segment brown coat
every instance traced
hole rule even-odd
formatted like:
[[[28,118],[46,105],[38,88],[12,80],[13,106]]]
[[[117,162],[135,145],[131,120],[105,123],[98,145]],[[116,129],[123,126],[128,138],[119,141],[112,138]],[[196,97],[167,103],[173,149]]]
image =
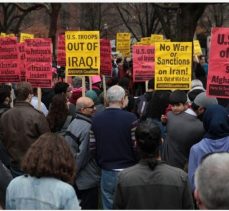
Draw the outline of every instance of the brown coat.
[[[24,102],[17,102],[14,108],[11,109],[4,113],[1,118],[0,123],[1,128],[3,137],[2,136],[2,141],[5,146],[11,157],[11,166],[17,169],[20,169],[20,163],[23,157],[27,151],[31,144],[35,142],[41,134],[45,133],[50,131],[47,120],[41,111],[36,110],[30,103],[22,101]]]

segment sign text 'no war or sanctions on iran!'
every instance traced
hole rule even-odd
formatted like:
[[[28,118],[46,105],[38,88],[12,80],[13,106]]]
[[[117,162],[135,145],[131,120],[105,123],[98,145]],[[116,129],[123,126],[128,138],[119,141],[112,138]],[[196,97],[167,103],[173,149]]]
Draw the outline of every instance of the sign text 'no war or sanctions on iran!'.
[[[191,83],[191,76],[192,54],[192,42],[156,42],[155,45],[155,89],[161,90],[174,89],[178,89],[189,90]]]

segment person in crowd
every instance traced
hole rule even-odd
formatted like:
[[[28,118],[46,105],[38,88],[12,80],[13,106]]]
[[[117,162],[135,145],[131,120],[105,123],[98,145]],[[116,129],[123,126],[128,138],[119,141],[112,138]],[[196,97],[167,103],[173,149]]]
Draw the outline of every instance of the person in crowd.
[[[106,82],[106,85],[107,89],[108,89],[113,86],[115,85],[119,85],[118,84],[119,81],[117,77],[113,77],[109,78]]]
[[[229,152],[229,112],[223,107],[220,105],[214,104],[208,106],[203,119],[203,124],[206,132],[202,140],[198,143],[192,146],[189,157],[188,174],[190,183],[192,187],[193,192],[194,190],[194,175],[197,168],[201,161],[204,156],[210,153],[219,152]]]
[[[93,90],[88,90],[87,92],[86,90],[85,96],[88,97],[93,100],[94,104],[96,105],[98,103],[99,99],[97,93]]]
[[[82,78],[77,76],[75,76],[72,80],[72,85],[73,87],[71,97],[69,99],[69,106],[68,104],[69,109],[69,113],[74,116],[76,112],[76,103],[77,99],[81,97],[82,95]]]
[[[118,83],[118,85],[122,87],[126,92],[126,94],[128,98],[128,103],[125,109],[130,112],[134,112],[135,102],[134,98],[130,92],[129,86],[130,80],[129,78],[125,77],[124,77],[120,79]]]
[[[229,111],[229,102],[228,98],[217,98],[218,104],[219,104],[228,109]]]
[[[67,129],[68,125],[69,125],[73,118],[72,115],[69,114],[69,111],[67,105],[67,101],[66,96],[61,94],[58,94],[53,97],[52,102],[50,105],[50,108],[47,117],[46,117],[49,124],[49,125],[51,132],[60,132],[63,128]]]
[[[189,185],[187,174],[182,170],[168,165],[160,159],[159,149],[162,142],[160,127],[149,119],[148,120],[141,122],[138,126],[135,133],[137,147],[139,150],[141,157],[139,163],[120,172],[118,179],[113,208],[116,209],[141,209],[145,210],[148,209],[193,209],[193,201],[191,192]]]
[[[55,84],[54,89],[55,95],[60,94],[65,95],[68,101],[71,97],[72,92],[72,88],[68,83],[64,82],[59,82]]]
[[[67,94],[68,90],[69,84],[65,82],[57,82],[54,87],[54,90],[55,94]]]
[[[7,187],[12,179],[12,176],[10,171],[4,164],[0,159],[0,208],[5,209],[5,203],[6,191]]]
[[[204,69],[206,75],[207,77],[208,71],[208,64],[206,60],[206,57],[204,55],[200,55],[202,56],[199,56],[199,62],[203,69]]]
[[[74,163],[74,159],[69,147],[65,141],[60,135],[48,132],[39,137],[30,147],[22,161],[22,170],[26,173],[12,180],[7,188],[6,199],[6,209],[21,209],[25,210],[27,209],[31,210],[36,209],[42,210],[49,209],[68,209],[66,210],[75,209],[80,209],[79,202],[72,186],[76,172],[76,168]]]
[[[199,120],[203,121],[203,117],[206,110],[207,105],[218,104],[218,102],[216,98],[214,97],[210,97],[206,95],[206,92],[202,92],[198,94],[195,98],[192,104],[191,105],[192,110],[195,112]]]
[[[68,101],[67,101],[69,105],[69,102],[68,102],[71,97],[72,92],[72,88],[69,84],[65,82],[59,81],[60,82],[56,82],[51,90],[49,89],[48,91],[44,90],[43,89],[43,94],[46,95],[42,98],[42,102],[44,102],[44,103],[49,110],[50,105],[52,102],[52,100],[55,95],[60,94],[65,95]]]
[[[188,162],[190,147],[201,140],[204,134],[204,130],[202,122],[198,119],[194,111],[188,108],[187,96],[185,92],[180,90],[176,90],[171,93],[169,97],[169,101],[172,106],[172,111],[168,112],[167,122],[166,124],[167,134],[164,141],[162,149],[162,159],[168,163],[168,164],[182,169],[186,169],[186,166]]]
[[[202,65],[201,64],[197,62],[197,64],[196,62],[193,66],[194,68],[195,78],[200,80],[202,83],[204,88],[206,89],[207,81],[207,74],[206,74],[204,69]]]
[[[135,105],[135,112],[138,118],[142,118],[146,119],[144,117],[146,113],[146,112],[149,102],[151,99],[154,93],[154,78],[148,81],[148,90],[142,95],[137,98]]]
[[[93,118],[92,127],[90,137],[90,148],[95,155],[98,163],[102,170],[101,175],[101,183],[102,203],[104,209],[112,209],[113,203],[113,197],[117,179],[117,176],[120,171],[135,164],[137,162],[136,157],[134,146],[134,134],[137,122],[137,118],[134,114],[129,112],[122,109],[125,103],[125,90],[121,87],[117,85],[110,87],[107,91],[107,103],[110,105],[105,110],[96,114]]]
[[[118,55],[113,57],[112,62],[112,76],[113,78],[117,78],[118,80],[119,70],[121,67],[122,69],[122,55],[119,53]]]
[[[102,103],[101,101],[101,97],[97,96],[96,92],[93,90],[88,90],[85,94],[85,96],[91,98],[93,101],[95,105],[95,112],[99,112],[105,110],[105,108],[104,103],[102,98]],[[103,91],[100,95],[100,96],[103,95]]]
[[[206,91],[205,90],[203,86],[203,83],[198,79],[194,79],[193,81],[192,79],[191,86],[191,90],[187,92],[189,102],[191,103],[189,104],[192,104],[196,96],[202,92]]]
[[[33,94],[32,98],[31,103],[34,107],[35,108],[38,110],[38,92],[37,88],[33,88]],[[47,116],[48,112],[48,111],[44,103],[42,101],[41,103],[41,110],[44,115]]]
[[[13,177],[23,174],[20,164],[22,159],[30,146],[34,143],[39,136],[46,132],[49,132],[50,130],[47,120],[45,118],[44,114],[34,108],[30,103],[32,98],[33,92],[31,84],[27,82],[21,82],[17,84],[15,92],[16,98],[16,102],[14,107],[4,113],[1,117],[0,122],[0,126],[2,133],[2,142],[10,156],[10,167]]]
[[[8,85],[0,85],[0,118],[2,114],[9,109],[10,109],[10,104],[12,99],[11,98],[11,87]]]
[[[92,90],[96,92],[97,96],[98,96],[102,93],[101,84],[101,77],[99,76],[92,76],[91,79],[92,86]]]
[[[220,210],[229,210],[229,203],[228,199],[229,195],[229,167],[228,169],[229,163],[229,153],[215,153],[206,157],[200,165],[197,170],[195,176],[195,181],[196,187],[194,195],[199,209]]]
[[[2,133],[0,128],[1,137],[0,135],[0,206],[3,210],[5,207],[5,201],[6,189],[9,183],[12,179],[12,176],[8,168],[10,168],[10,157],[7,151],[2,143]],[[8,85],[2,85],[4,84],[0,85],[0,117],[1,117],[3,113],[4,113],[10,109],[11,97],[11,87]]]
[[[9,85],[5,85],[5,84],[0,86],[0,119],[2,115],[2,114],[9,110],[10,109],[11,97],[11,87]],[[0,127],[0,159],[4,165],[8,168],[10,168],[10,157],[5,147],[2,142],[2,130]]]
[[[52,67],[52,87],[50,88],[42,88],[42,96],[41,101],[45,104],[46,108],[49,108],[49,106],[54,95],[55,95],[54,88],[55,84],[58,82],[58,78],[57,69],[56,67]]]
[[[143,120],[149,118],[151,119],[158,124],[160,128],[162,133],[162,137],[165,138],[165,126],[162,124],[161,119],[161,115],[165,114],[167,108],[169,104],[169,96],[171,92],[172,91],[166,90],[154,90],[154,78],[151,80],[149,80],[148,85],[148,92],[141,96],[145,96],[144,97],[140,97],[140,100],[138,108],[138,113],[140,114],[140,118]]]
[[[80,200],[80,205],[82,209],[88,209],[86,210],[94,209],[94,210],[98,209],[98,205],[99,199],[98,200],[99,193],[100,171],[95,159],[91,154],[89,150],[89,136],[92,122],[91,118],[95,111],[95,104],[90,98],[86,97],[81,97],[77,100],[76,107],[77,112],[75,118],[68,127],[66,136],[65,138],[70,146],[75,158],[75,163],[77,167],[77,174],[75,182],[76,193]]]

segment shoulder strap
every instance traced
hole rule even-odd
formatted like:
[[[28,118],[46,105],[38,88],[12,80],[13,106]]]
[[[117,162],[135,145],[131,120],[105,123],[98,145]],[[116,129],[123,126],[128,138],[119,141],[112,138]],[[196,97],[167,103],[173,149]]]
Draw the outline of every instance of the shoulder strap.
[[[80,145],[79,137],[77,137],[69,131],[66,131],[66,132],[65,136],[69,136],[70,137],[75,141],[77,141],[75,142],[79,145],[78,146]]]
[[[63,129],[67,128],[73,119],[74,118],[70,115],[68,115],[64,124],[62,128]]]
[[[84,118],[79,115],[75,115],[77,116],[74,118],[78,119],[83,120],[91,124],[92,123],[90,119],[88,119]]]

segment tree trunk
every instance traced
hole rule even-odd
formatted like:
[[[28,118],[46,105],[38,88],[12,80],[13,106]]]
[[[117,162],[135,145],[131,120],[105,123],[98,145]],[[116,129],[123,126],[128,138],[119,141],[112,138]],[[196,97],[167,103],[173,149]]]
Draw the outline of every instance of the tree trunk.
[[[56,61],[56,38],[57,24],[58,20],[59,12],[61,8],[61,3],[51,3],[50,6],[51,4],[50,20],[49,32],[49,36],[52,40],[53,48],[53,60]]]
[[[177,19],[177,32],[176,41],[191,41],[193,40],[193,36],[195,32],[198,20],[200,18],[204,11],[207,5],[208,4],[198,3],[186,3],[182,4],[181,2],[180,7],[178,10]]]

